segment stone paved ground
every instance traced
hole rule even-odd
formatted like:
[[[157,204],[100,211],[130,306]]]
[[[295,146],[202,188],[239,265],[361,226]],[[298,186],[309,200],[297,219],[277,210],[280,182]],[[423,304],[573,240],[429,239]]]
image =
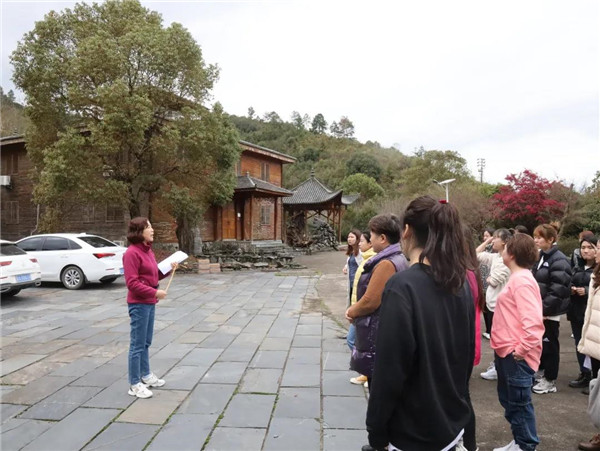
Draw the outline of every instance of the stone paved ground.
[[[151,356],[152,371],[168,380],[164,388],[154,389],[154,398],[143,400],[127,396],[127,358],[129,325],[125,300],[126,290],[122,280],[110,286],[91,285],[80,291],[67,291],[56,285],[23,291],[13,299],[2,300],[1,441],[2,450],[201,450],[355,450],[365,441],[364,420],[366,397],[363,387],[349,384],[348,351],[339,336],[345,333],[334,321],[322,314],[315,288],[318,277],[301,273],[230,273],[214,275],[177,275],[167,298],[158,304]]]

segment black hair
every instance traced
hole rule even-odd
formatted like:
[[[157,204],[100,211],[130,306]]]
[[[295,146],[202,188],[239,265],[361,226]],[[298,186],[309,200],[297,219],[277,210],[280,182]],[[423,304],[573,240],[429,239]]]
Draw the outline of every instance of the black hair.
[[[400,239],[401,225],[399,218],[395,215],[391,214],[382,214],[374,217],[370,220],[368,226],[371,232],[386,236],[389,243],[394,244],[398,243]]]
[[[361,236],[361,232],[357,229],[352,229],[348,234],[352,234],[356,237],[356,241],[354,245],[348,245],[347,248],[346,255],[349,256],[353,255],[356,256],[359,254],[359,241]]]
[[[495,231],[493,235],[499,238],[505,243],[513,236],[514,232],[510,231],[509,229],[501,228]]]
[[[370,230],[366,230],[362,232],[362,235],[369,244],[371,241],[371,232]]]
[[[430,196],[422,196],[411,201],[404,214],[403,225],[411,226],[416,244],[423,249],[418,262],[423,263],[424,259],[428,258],[434,282],[456,295],[463,286],[466,276],[466,272],[470,265],[465,251],[467,247],[463,228],[458,211],[452,204],[438,201]]]

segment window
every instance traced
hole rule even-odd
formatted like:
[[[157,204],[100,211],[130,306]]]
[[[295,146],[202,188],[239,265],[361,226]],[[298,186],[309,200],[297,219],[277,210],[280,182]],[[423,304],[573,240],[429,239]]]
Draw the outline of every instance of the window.
[[[6,224],[19,224],[19,201],[8,201],[3,203],[3,217]]]
[[[82,207],[82,221],[85,223],[90,223],[94,222],[95,212],[95,210],[94,205],[85,205],[83,206]]]
[[[2,162],[2,171],[1,171],[3,175],[10,175],[18,173],[18,163],[19,159],[18,156],[18,152],[11,153],[6,154],[8,155],[3,155]]]
[[[106,222],[123,222],[124,220],[123,208],[119,205],[107,205],[106,210]]]
[[[95,236],[78,236],[77,238],[82,241],[90,245],[95,248],[110,247],[118,246],[112,242],[101,237]]]
[[[4,256],[25,255],[26,255],[26,252],[21,249],[14,244],[10,243],[1,243],[0,246],[0,255]]]
[[[34,238],[25,239],[16,244],[18,247],[25,251],[35,251],[39,250],[41,244],[44,239],[43,237],[32,237]]]
[[[60,237],[47,237],[42,247],[42,251],[68,250],[70,248],[68,239]]]
[[[263,225],[270,225],[271,223],[271,206],[269,205],[263,205],[262,207],[261,205],[260,216],[260,224]]]
[[[269,163],[262,163],[261,168],[261,179],[265,181],[269,181],[270,179],[270,167]]]

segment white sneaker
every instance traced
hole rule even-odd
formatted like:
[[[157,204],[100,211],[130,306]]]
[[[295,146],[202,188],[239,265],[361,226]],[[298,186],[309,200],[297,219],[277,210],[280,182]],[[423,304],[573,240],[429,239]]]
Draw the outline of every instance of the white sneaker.
[[[364,387],[367,388],[369,387],[368,381],[365,381],[364,383]]]
[[[480,374],[481,377],[486,380],[497,380],[498,377],[494,362],[492,362],[486,371],[481,373]]]
[[[518,444],[513,440],[507,445],[503,447],[499,448],[494,448],[493,451],[522,451],[522,450]]]
[[[544,376],[533,388],[533,392],[537,394],[541,394],[554,393],[558,390],[557,389],[555,385],[555,381],[551,381],[547,380]]]
[[[540,370],[539,370],[534,373],[534,379],[537,385],[544,377],[545,371],[544,369]]]
[[[149,373],[151,374],[145,377],[142,377],[142,381],[146,386],[155,387],[161,387],[165,385],[165,380],[160,379],[153,373]]]
[[[148,398],[152,397],[153,393],[141,382],[137,383],[137,384],[130,386],[130,388],[128,392],[129,395],[138,397],[139,398]]]
[[[490,334],[486,332],[485,332],[483,333],[482,334],[482,335],[485,339],[490,340]]]

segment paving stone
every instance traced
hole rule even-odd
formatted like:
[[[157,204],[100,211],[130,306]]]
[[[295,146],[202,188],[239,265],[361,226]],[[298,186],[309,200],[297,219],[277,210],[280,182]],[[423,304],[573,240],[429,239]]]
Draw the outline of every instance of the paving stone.
[[[323,438],[323,451],[340,451],[357,450],[364,445],[368,444],[368,437],[365,430],[337,429],[324,429]]]
[[[269,422],[275,399],[275,395],[237,394],[236,393],[229,404],[219,425],[223,427],[266,428]]]
[[[296,329],[296,335],[313,335],[311,336],[317,335],[321,336],[321,324],[299,324]]]
[[[295,335],[295,336],[292,342],[292,347],[318,348],[322,347],[321,346],[321,336],[305,335]]]
[[[166,390],[158,388],[152,388],[153,395],[151,398],[143,399],[137,398],[135,402],[123,412],[117,421],[122,422],[151,424],[162,425],[177,408],[189,392],[185,391]]]
[[[61,389],[44,400],[32,407],[21,416],[25,418],[47,420],[61,420],[81,405],[97,394],[102,389],[98,387],[84,387],[68,386]]]
[[[107,451],[122,450],[142,450],[155,434],[159,427],[154,425],[123,423],[114,422],[110,425],[91,442],[83,450],[96,451],[103,450]]]
[[[338,352],[324,351],[322,355],[323,363],[323,369],[327,371],[327,370],[331,370],[348,371],[350,366],[350,359],[351,355],[350,352]]]
[[[320,386],[320,365],[296,364],[288,360],[284,373],[281,386],[294,387],[303,387]]]
[[[198,346],[202,348],[211,348],[224,349],[228,347],[236,337],[235,334],[221,333],[218,331],[208,337],[201,343]]]
[[[59,449],[62,451],[75,450],[79,450],[94,436],[113,420],[121,411],[114,409],[100,409],[78,408],[68,416],[56,424],[50,429],[39,436],[32,442],[22,449],[29,451],[37,450],[41,451]]]
[[[111,331],[104,331],[94,335],[89,338],[82,341],[82,344],[91,345],[104,345],[112,342],[123,336],[124,334],[119,332]]]
[[[266,337],[263,341],[259,348],[262,351],[277,351],[279,350],[284,351],[288,351],[290,347],[292,342],[291,338],[270,337]]]
[[[196,345],[200,343],[211,334],[208,332],[204,332],[188,331],[176,340],[176,343],[192,344]]]
[[[44,376],[19,389],[13,391],[4,396],[1,402],[13,404],[34,404],[49,396],[74,380],[74,377]]]
[[[0,406],[0,421],[3,423],[22,412],[30,406],[25,405],[9,404],[1,403]]]
[[[198,382],[202,378],[208,367],[188,366],[176,366],[163,377],[166,382],[165,388],[180,390],[186,390],[190,391]]]
[[[293,418],[320,418],[321,406],[321,399],[320,388],[291,387],[291,388],[282,387],[280,390],[277,404],[274,413],[274,417]]]
[[[111,363],[107,363],[79,378],[74,381],[71,385],[86,386],[92,386],[105,387],[112,384],[118,380],[126,378],[127,370],[122,367],[124,366]]]
[[[199,383],[178,409],[178,413],[191,414],[221,414],[236,389],[236,385],[222,384],[211,384]]]
[[[289,354],[288,359],[290,363],[297,364],[305,364],[316,365],[320,364],[321,360],[321,350],[317,348],[291,348]]]
[[[53,423],[35,420],[15,419],[11,419],[2,424],[2,431],[0,437],[0,444],[2,449],[7,450],[19,450],[34,440],[45,432],[55,424]]]
[[[239,428],[217,427],[214,431],[209,442],[204,451],[237,451],[241,450],[248,451],[260,451],[262,448],[262,444],[266,433],[266,429],[248,428]]]
[[[80,377],[95,369],[101,365],[106,362],[103,359],[87,357],[80,359],[62,366],[56,370],[51,373],[52,376],[75,376]]]
[[[367,400],[363,397],[351,397],[323,396],[323,428],[332,429],[338,428],[355,429],[365,430],[365,425],[367,405]]]
[[[153,355],[154,358],[183,358],[194,348],[194,344],[171,343],[162,348],[160,351]]]
[[[275,450],[285,451],[292,450],[319,450],[321,437],[319,420],[315,419],[279,418],[273,418],[270,424],[269,430],[267,431],[265,443],[263,449],[264,451]]]
[[[82,358],[90,355],[90,353],[94,351],[96,347],[89,345],[76,344],[71,346],[64,348],[48,357],[48,361],[62,362],[69,363]]]
[[[216,362],[206,373],[202,379],[202,383],[229,384],[238,384],[242,376],[246,369],[247,364],[240,362]]]
[[[231,344],[219,357],[218,360],[222,362],[245,362],[247,363],[251,361],[255,353],[258,346],[256,345],[235,345]]]
[[[18,370],[44,358],[48,356],[44,354],[25,354],[23,355],[17,356],[3,360],[2,362],[2,366],[0,366],[0,376],[4,376]]]
[[[66,364],[61,362],[51,362],[46,359],[44,359],[12,373],[0,379],[2,384],[26,385],[33,381],[53,372]]]
[[[123,379],[121,378],[101,391],[95,396],[83,404],[85,407],[108,408],[114,408],[125,409],[137,399],[127,394],[129,386],[127,379]]]
[[[195,348],[186,355],[179,363],[180,365],[189,366],[201,366],[210,367],[217,359],[223,351],[223,349],[215,348]]]
[[[329,351],[334,352],[344,352],[344,351],[349,353],[349,349],[345,337],[345,333],[343,339],[339,338],[331,338],[322,340],[322,348],[323,352]]]
[[[255,369],[248,369],[243,377],[240,387],[240,392],[251,393],[277,393],[279,387],[279,383],[282,375],[282,369],[266,369],[259,368]]]
[[[350,383],[349,378],[356,377],[357,373],[350,371],[323,371],[322,384],[322,393],[326,396],[352,396],[365,397],[365,390],[364,386]]]
[[[146,450],[161,451],[172,449],[176,443],[176,450],[185,450],[196,451],[200,449],[209,435],[214,425],[218,418],[218,415],[181,414],[175,414],[156,436]]]
[[[285,365],[288,353],[287,351],[259,351],[255,355],[251,362],[250,367],[255,368],[277,368],[275,369],[283,368]]]
[[[177,358],[150,358],[151,371],[157,376],[162,378],[177,364],[182,361]],[[124,355],[124,360],[127,361],[128,357]],[[127,369],[128,374],[128,367],[124,365],[124,369]]]

